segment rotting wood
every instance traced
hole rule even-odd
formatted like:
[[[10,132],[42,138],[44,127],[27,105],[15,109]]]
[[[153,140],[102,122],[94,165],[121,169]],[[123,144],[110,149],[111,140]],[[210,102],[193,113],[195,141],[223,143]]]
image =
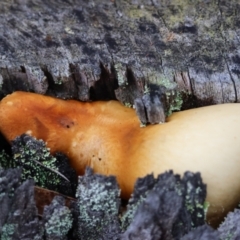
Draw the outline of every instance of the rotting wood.
[[[0,80],[1,86],[0,97],[17,90],[33,91],[58,97],[79,99],[84,101],[117,99],[129,106],[135,104],[142,123],[148,122],[155,123],[162,120],[162,107],[171,105],[171,100],[176,96],[176,90],[186,91],[185,99],[191,102],[184,107],[193,107],[215,103],[234,102],[240,102],[240,41],[240,5],[238,0],[228,1],[210,1],[170,0],[152,1],[134,0],[130,1],[122,0],[105,1],[53,0],[21,0],[9,1],[3,0],[0,4]],[[166,104],[161,97],[162,91],[171,97],[166,99]],[[156,87],[150,87],[149,83],[167,87],[158,89],[156,94]],[[150,115],[154,108],[156,115]],[[151,99],[151,94],[156,97]],[[180,108],[181,104],[174,109]]]

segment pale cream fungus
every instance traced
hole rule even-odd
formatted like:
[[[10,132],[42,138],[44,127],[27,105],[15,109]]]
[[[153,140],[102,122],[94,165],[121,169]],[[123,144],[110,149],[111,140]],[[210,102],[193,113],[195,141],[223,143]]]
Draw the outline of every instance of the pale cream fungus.
[[[116,101],[85,103],[72,100],[67,101],[32,93],[16,92],[2,99],[0,106],[0,130],[9,141],[24,133],[29,133],[38,139],[43,139],[52,152],[61,151],[67,155],[78,174],[83,174],[86,166],[90,166],[98,173],[116,176],[121,189],[122,197],[127,199],[132,192],[134,184],[137,178],[153,172],[155,176],[171,169],[175,172],[182,175],[185,171],[201,172],[203,180],[207,185],[207,200],[210,204],[208,212],[208,219],[212,224],[221,219],[240,202],[240,104],[228,104],[205,107],[174,113],[168,118],[166,124],[152,125],[141,129],[139,120],[133,109],[127,108]]]

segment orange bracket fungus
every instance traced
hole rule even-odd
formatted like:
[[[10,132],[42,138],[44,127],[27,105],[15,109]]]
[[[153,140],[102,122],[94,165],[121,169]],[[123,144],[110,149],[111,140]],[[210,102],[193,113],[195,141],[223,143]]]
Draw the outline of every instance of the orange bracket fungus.
[[[83,174],[86,166],[90,166],[98,173],[116,176],[122,192],[122,197],[128,198],[132,192],[136,179],[150,173],[157,175],[171,169],[175,172],[182,175],[185,171],[200,172],[204,181],[207,185],[207,200],[210,205],[208,212],[208,220],[213,221],[224,216],[237,205],[240,199],[240,104],[228,104],[205,107],[174,113],[168,118],[165,124],[152,125],[140,129],[140,123],[133,109],[127,108],[116,101],[85,103],[72,100],[61,100],[46,96],[23,92],[16,92],[2,99],[0,106],[0,130],[9,141],[22,134],[26,133],[45,141],[52,152],[61,151],[67,155],[78,174]]]

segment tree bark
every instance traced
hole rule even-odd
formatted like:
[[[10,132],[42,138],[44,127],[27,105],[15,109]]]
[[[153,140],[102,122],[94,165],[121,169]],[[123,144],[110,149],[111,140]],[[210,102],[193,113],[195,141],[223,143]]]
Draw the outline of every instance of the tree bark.
[[[134,0],[130,1],[122,0],[94,0],[90,1],[70,0],[17,0],[9,1],[5,0],[0,2],[0,97],[17,90],[31,91],[63,98],[79,99],[83,101],[118,99],[126,105],[135,105],[138,114],[143,123],[148,122],[155,123],[163,120],[163,108],[165,112],[204,105],[229,102],[240,102],[240,43],[240,5],[238,0],[227,1],[187,0]],[[179,98],[178,91],[184,91],[184,105]]]

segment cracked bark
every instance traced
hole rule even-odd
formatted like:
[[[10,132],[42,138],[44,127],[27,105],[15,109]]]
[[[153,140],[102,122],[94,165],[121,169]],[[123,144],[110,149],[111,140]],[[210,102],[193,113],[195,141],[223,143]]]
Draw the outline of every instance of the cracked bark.
[[[8,1],[0,2],[0,81],[1,85],[0,97],[17,90],[31,91],[63,98],[79,99],[83,101],[117,99],[127,105],[137,103],[139,115],[146,121],[153,119],[157,122],[161,116],[161,110],[158,116],[148,117],[147,105],[156,108],[156,102],[160,107],[161,102],[142,96],[154,94],[153,88],[149,88],[149,83],[165,87],[169,91],[175,90],[186,91],[183,109],[204,105],[229,102],[240,102],[240,19],[240,5],[237,0],[229,1],[212,1],[170,0],[134,0],[130,1],[122,0],[109,1],[49,0],[18,0]]]

